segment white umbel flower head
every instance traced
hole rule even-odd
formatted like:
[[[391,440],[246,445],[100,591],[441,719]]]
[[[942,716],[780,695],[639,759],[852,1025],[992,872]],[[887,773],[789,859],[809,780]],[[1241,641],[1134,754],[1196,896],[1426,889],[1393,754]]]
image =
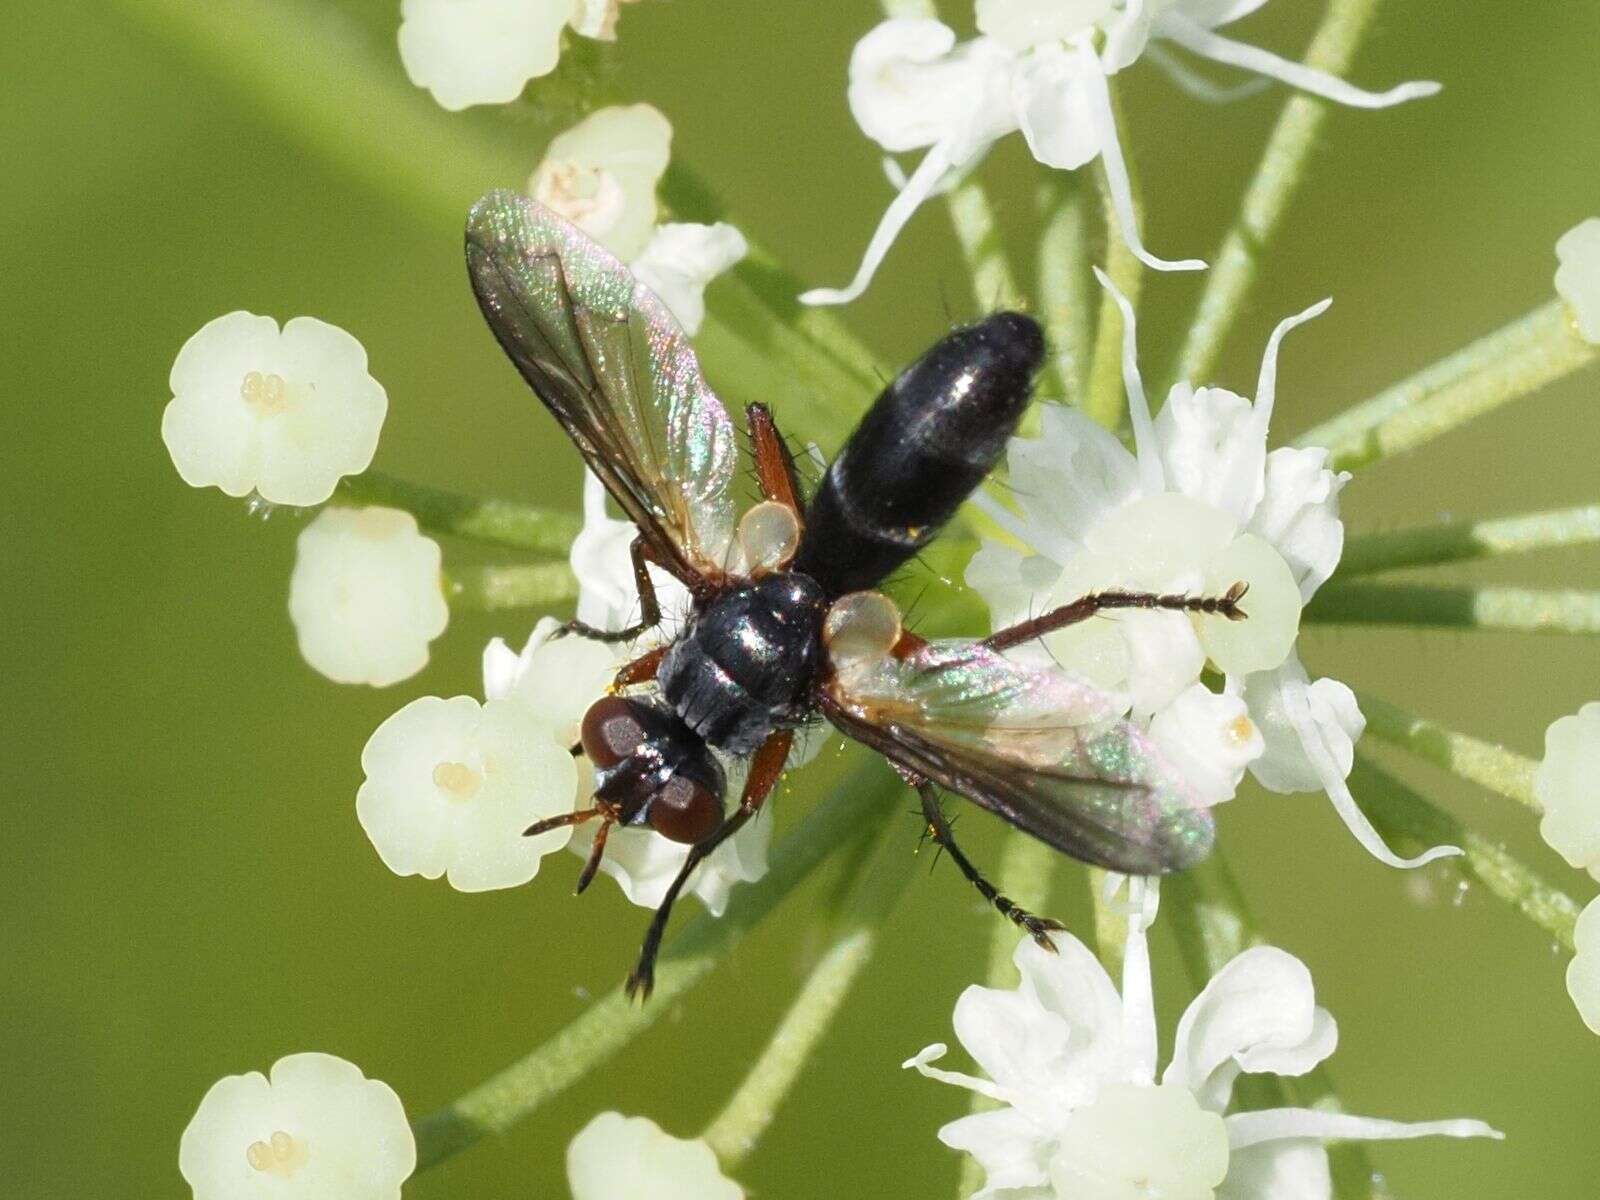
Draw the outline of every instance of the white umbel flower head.
[[[303,658],[315,669],[335,682],[385,687],[416,674],[427,664],[429,643],[446,629],[449,614],[442,587],[440,547],[420,532],[411,514],[382,506],[359,509],[327,508],[298,535],[295,565],[290,580],[289,609]]]
[[[543,856],[561,848],[570,839],[571,827],[561,827],[530,838],[522,832],[537,821],[572,811],[578,772],[571,755],[542,714],[512,698],[479,702],[469,696],[422,697],[408,704],[379,725],[361,753],[366,778],[357,794],[357,813],[362,826],[385,864],[397,874],[436,879],[444,874],[458,891],[471,892],[520,886],[536,876]]]
[[[1136,453],[1074,408],[1044,406],[1039,439],[1014,439],[1007,456],[1016,511],[988,501],[984,507],[1009,537],[985,542],[968,567],[967,582],[987,600],[997,629],[1103,589],[1220,595],[1236,582],[1247,583],[1242,622],[1172,612],[1120,611],[1046,635],[1039,649],[1107,690],[1129,695],[1134,718],[1149,722],[1169,755],[1213,802],[1231,797],[1243,757],[1259,782],[1274,791],[1324,790],[1351,831],[1372,854],[1391,866],[1418,866],[1455,849],[1439,846],[1412,860],[1395,857],[1362,813],[1345,784],[1364,723],[1351,690],[1335,680],[1310,680],[1295,651],[1301,607],[1334,572],[1344,547],[1337,495],[1350,476],[1330,470],[1325,449],[1267,447],[1281,341],[1289,330],[1325,311],[1327,300],[1279,323],[1266,345],[1253,402],[1226,389],[1176,384],[1157,418],[1151,418],[1137,363],[1137,332],[1132,308],[1102,273],[1096,273],[1123,310],[1123,367]],[[1201,720],[1197,687],[1207,661],[1226,677],[1226,692],[1244,703],[1236,724],[1214,700],[1208,709],[1216,719]],[[1183,710],[1162,715],[1183,697]]]
[[[1569,307],[1580,336],[1591,344],[1600,345],[1600,216],[1585,220],[1565,233],[1555,244],[1558,266],[1554,280],[1556,290]]]
[[[270,1079],[258,1072],[222,1078],[210,1088],[182,1135],[179,1148],[179,1168],[197,1200],[399,1200],[402,1184],[416,1168],[415,1142],[399,1097],[386,1083],[365,1078],[356,1065],[324,1053],[299,1053],[280,1058],[271,1068]]]
[[[475,105],[506,103],[516,100],[530,80],[549,74],[557,66],[563,31],[569,24],[577,34],[601,40],[614,40],[620,4],[632,0],[401,0],[401,23],[398,38],[401,60],[412,83],[428,90],[442,107],[455,112]]]
[[[371,462],[387,410],[387,393],[369,373],[365,348],[349,333],[312,317],[294,317],[280,329],[275,319],[239,311],[211,320],[186,342],[173,365],[169,382],[174,396],[163,413],[162,436],[180,476],[193,487],[214,486],[234,497],[255,493],[274,504],[309,506],[328,500],[341,477],[362,473]]]
[[[1333,1017],[1316,1005],[1311,978],[1303,963],[1280,949],[1263,946],[1246,950],[1222,968],[1188,1007],[1177,1027],[1172,1059],[1157,1079],[1157,1029],[1145,931],[1152,914],[1144,896],[1133,898],[1121,995],[1091,952],[1068,933],[1055,934],[1056,955],[1023,938],[1013,957],[1022,979],[1015,990],[969,986],[957,1000],[953,1024],[958,1039],[984,1074],[981,1078],[932,1067],[948,1048],[933,1044],[905,1063],[926,1076],[979,1092],[1000,1107],[958,1119],[938,1130],[943,1144],[974,1156],[987,1178],[976,1198],[1026,1196],[1033,1200],[1124,1200],[1149,1194],[1195,1200],[1224,1196],[1231,1200],[1327,1200],[1332,1197],[1324,1140],[1500,1136],[1481,1121],[1457,1120],[1410,1124],[1300,1108],[1229,1113],[1235,1081],[1242,1072],[1302,1076],[1332,1053],[1338,1037]]]
[[[1235,95],[1202,80],[1158,43],[1169,42],[1192,54],[1341,103],[1364,108],[1383,107],[1438,92],[1437,83],[1406,83],[1382,93],[1365,92],[1337,78],[1222,36],[1216,30],[1261,6],[1264,0],[977,0],[978,38],[959,44],[952,30],[931,18],[894,18],[880,24],[859,40],[850,63],[849,101],[859,127],[889,154],[922,149],[926,154],[885,211],[852,282],[843,289],[816,288],[800,297],[808,304],[844,304],[863,293],[900,231],[923,202],[975,165],[996,141],[1020,131],[1037,162],[1070,171],[1101,157],[1119,229],[1130,250],[1150,267],[1162,270],[1203,269],[1200,259],[1164,260],[1147,251],[1139,236],[1128,173],[1110,99],[1107,78],[1148,53],[1183,88],[1201,99],[1220,100]]]
[[[530,195],[561,215],[624,261],[631,261],[645,250],[655,226],[657,212],[656,187],[669,162],[672,128],[664,115],[652,105],[640,104],[602,108],[553,139],[529,183]]]
[[[1541,836],[1573,867],[1586,870],[1600,880],[1600,701],[1584,705],[1577,713],[1560,718],[1548,727],[1545,738],[1545,753],[1535,778],[1534,793],[1544,812],[1540,827]]]
[[[598,1114],[570,1141],[567,1153],[567,1173],[572,1200],[743,1200],[744,1190],[723,1175],[713,1151],[704,1141],[673,1138],[645,1117],[626,1117],[614,1111]]]
[[[1566,983],[1569,994],[1584,1022],[1593,1033],[1600,1034],[1600,901],[1591,900],[1581,912],[1574,929],[1575,956],[1569,964],[1566,976]]]

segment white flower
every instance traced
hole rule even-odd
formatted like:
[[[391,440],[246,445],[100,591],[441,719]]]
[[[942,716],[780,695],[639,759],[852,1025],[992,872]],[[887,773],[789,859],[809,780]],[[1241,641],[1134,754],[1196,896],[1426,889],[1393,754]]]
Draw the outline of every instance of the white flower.
[[[180,476],[193,487],[216,486],[230,496],[242,497],[253,491],[272,503],[305,507],[327,501],[341,477],[362,473],[371,462],[388,406],[386,392],[369,374],[365,350],[350,333],[311,317],[294,317],[280,330],[275,319],[239,311],[211,320],[186,342],[170,370],[172,397],[163,414],[162,436]]]
[[[603,1112],[591,1120],[572,1140],[567,1151],[567,1173],[572,1200],[743,1200],[744,1190],[723,1175],[713,1152],[704,1141],[673,1138],[645,1117],[625,1117],[616,1112]]]
[[[698,332],[705,315],[704,291],[711,280],[740,261],[748,251],[747,241],[734,226],[721,222],[711,225],[688,223],[669,223],[658,226],[642,254],[629,264],[633,274],[662,300],[686,333],[692,336]]]
[[[744,257],[749,247],[740,232],[729,224],[671,223],[657,226],[656,187],[669,162],[672,129],[665,116],[648,104],[601,109],[553,139],[529,183],[530,195],[563,216],[628,264],[636,277],[659,296],[689,334],[697,333],[704,316],[703,292],[710,281]]]
[[[1241,1072],[1301,1076],[1331,1055],[1338,1037],[1333,1017],[1316,1005],[1310,974],[1298,958],[1266,945],[1246,950],[1222,968],[1190,1005],[1178,1023],[1172,1059],[1157,1081],[1157,1037],[1145,929],[1152,914],[1138,901],[1130,923],[1121,996],[1094,956],[1068,933],[1055,934],[1056,955],[1023,938],[1013,957],[1022,978],[1017,989],[967,988],[956,1003],[953,1023],[957,1037],[986,1077],[950,1073],[930,1065],[948,1052],[942,1043],[929,1046],[905,1064],[932,1078],[980,1092],[1002,1107],[952,1121],[938,1131],[943,1144],[971,1154],[985,1170],[986,1184],[974,1200],[1000,1196],[1022,1200],[1120,1200],[1149,1195],[1198,1200],[1221,1196],[1237,1200],[1321,1200],[1332,1196],[1322,1142],[1329,1139],[1391,1139],[1423,1136],[1500,1137],[1481,1121],[1459,1120],[1409,1124],[1300,1108],[1229,1113],[1234,1083]]]
[[[597,477],[586,470],[583,493],[584,522],[569,551],[569,561],[579,586],[576,619],[596,629],[615,630],[633,625],[640,617],[639,596],[633,573],[630,548],[639,531],[632,523],[607,516],[607,493]],[[688,589],[674,577],[651,564],[647,567],[666,626],[671,629],[679,627],[693,606]]]
[[[1589,218],[1568,231],[1557,241],[1555,249],[1559,265],[1554,278],[1555,288],[1570,309],[1581,337],[1591,344],[1600,345],[1600,218]]]
[[[1235,582],[1247,583],[1243,622],[1169,612],[1115,612],[1044,636],[1043,647],[1018,651],[1048,654],[1103,689],[1129,695],[1134,718],[1151,722],[1169,756],[1213,802],[1230,797],[1242,758],[1260,783],[1274,791],[1324,790],[1361,845],[1390,866],[1416,866],[1456,850],[1441,846],[1408,861],[1391,853],[1355,803],[1345,782],[1364,723],[1351,690],[1334,680],[1309,680],[1295,650],[1301,606],[1335,570],[1344,544],[1337,496],[1349,475],[1330,471],[1322,448],[1267,450],[1280,344],[1287,331],[1325,311],[1327,300],[1279,323],[1264,350],[1254,402],[1221,388],[1175,385],[1157,419],[1151,419],[1136,361],[1136,329],[1131,306],[1099,275],[1124,312],[1123,366],[1136,454],[1074,408],[1043,406],[1039,439],[1014,439],[1007,456],[1017,513],[979,497],[1010,540],[987,540],[968,566],[967,582],[984,596],[998,629],[1106,587],[1219,596]],[[1214,701],[1203,719],[1196,687],[1207,660],[1227,676],[1226,691],[1245,705],[1236,725]],[[1186,695],[1183,711],[1161,715]]]
[[[416,674],[428,662],[428,644],[446,629],[449,614],[442,587],[439,545],[420,533],[411,514],[382,506],[359,509],[327,508],[300,533],[289,592],[289,610],[302,656],[312,667],[335,682],[387,686]]]
[[[1232,799],[1246,769],[1262,755],[1264,745],[1262,732],[1250,717],[1245,701],[1235,694],[1213,692],[1196,682],[1151,719],[1150,737],[1190,785],[1200,802],[1208,806]]]
[[[1567,989],[1584,1022],[1593,1033],[1600,1034],[1600,903],[1592,899],[1581,912],[1574,929],[1575,956],[1569,965],[1566,975]]]
[[[1540,827],[1541,836],[1573,867],[1586,870],[1600,880],[1600,701],[1584,705],[1577,713],[1560,718],[1548,727],[1545,738],[1545,754],[1535,777],[1534,794],[1544,813]]]
[[[178,1167],[198,1200],[397,1200],[416,1163],[416,1145],[399,1098],[385,1082],[366,1079],[357,1066],[324,1053],[299,1053],[280,1058],[271,1068],[270,1079],[258,1072],[225,1077],[211,1087],[181,1136]]]
[[[654,228],[657,210],[655,189],[669,162],[672,128],[665,116],[649,104],[602,108],[554,138],[529,182],[529,194],[564,217],[625,262],[643,253]]]
[[[633,0],[401,0],[401,24],[398,36],[400,56],[411,82],[430,91],[439,105],[454,112],[474,105],[504,103],[516,100],[530,80],[550,73],[558,63],[562,33],[569,24],[576,33],[601,40],[614,40],[619,4]]]
[[[568,843],[571,827],[560,827],[530,838],[522,832],[537,821],[571,811],[578,770],[568,749],[559,743],[544,715],[513,698],[479,702],[469,696],[422,697],[406,705],[378,726],[361,753],[365,780],[357,794],[357,813],[362,826],[386,865],[397,874],[436,879],[446,874],[452,888],[469,892],[520,886],[537,875],[542,857]]]
[[[1152,42],[1166,40],[1193,54],[1348,105],[1375,109],[1438,92],[1436,83],[1406,83],[1381,94],[1362,91],[1337,78],[1224,37],[1215,30],[1260,6],[1265,0],[977,0],[978,37],[960,45],[951,29],[930,18],[896,18],[881,23],[858,42],[850,63],[849,102],[861,130],[889,153],[927,150],[881,219],[854,279],[845,289],[814,289],[800,297],[807,304],[844,304],[862,294],[901,230],[919,206],[953,178],[974,166],[997,140],[1020,131],[1037,162],[1070,171],[1101,157],[1122,238],[1143,262],[1162,271],[1204,268],[1200,260],[1167,261],[1147,252],[1139,237],[1126,165],[1115,124],[1107,79],[1148,52],[1183,88],[1204,99],[1224,99],[1229,94],[1204,81]]]

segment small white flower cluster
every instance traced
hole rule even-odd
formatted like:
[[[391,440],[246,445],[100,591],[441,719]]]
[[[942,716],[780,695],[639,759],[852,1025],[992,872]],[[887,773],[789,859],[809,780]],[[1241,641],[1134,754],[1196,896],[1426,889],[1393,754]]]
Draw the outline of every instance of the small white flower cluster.
[[[690,336],[697,333],[705,315],[703,293],[709,282],[747,254],[747,243],[737,229],[730,224],[657,223],[656,188],[669,163],[672,128],[663,114],[648,104],[603,108],[553,139],[529,183],[530,195],[566,218],[629,265],[635,276],[657,294]]]
[[[277,1060],[267,1077],[258,1072],[222,1078],[208,1090],[179,1140],[179,1167],[196,1200],[400,1200],[401,1186],[416,1169],[416,1143],[400,1099],[386,1083],[366,1078],[354,1064],[329,1054],[295,1053]],[[570,1142],[565,1159],[572,1200],[743,1200],[744,1190],[725,1177],[705,1141],[673,1138],[648,1119],[607,1112],[594,1117]]]
[[[1125,321],[1124,376],[1137,454],[1074,408],[1043,406],[1039,439],[1015,439],[1008,452],[1009,482],[1018,512],[989,501],[984,507],[1008,537],[986,541],[969,565],[966,581],[986,599],[997,629],[1102,589],[1220,595],[1236,582],[1247,583],[1242,622],[1171,612],[1127,610],[1068,627],[1014,653],[1046,655],[1125,699],[1130,710],[1209,805],[1231,799],[1247,769],[1273,792],[1325,790],[1364,847],[1391,865],[1417,865],[1439,855],[1438,849],[1411,861],[1394,857],[1355,805],[1345,783],[1364,724],[1351,689],[1333,679],[1310,680],[1295,649],[1301,608],[1334,572],[1345,537],[1337,500],[1348,475],[1330,470],[1325,449],[1285,447],[1267,451],[1280,344],[1287,331],[1325,311],[1327,300],[1279,324],[1268,341],[1253,402],[1226,389],[1176,384],[1157,418],[1151,419],[1136,361],[1136,331],[1132,309],[1100,275],[1122,307]],[[1201,681],[1208,662],[1226,677],[1223,691],[1214,692]]]
[[[620,5],[634,0],[401,0],[401,23],[398,38],[401,59],[411,82],[428,90],[442,107],[455,112],[475,105],[506,103],[517,99],[529,81],[554,71],[559,59],[563,33],[569,26],[576,34],[600,40],[615,40]]]
[[[1235,1082],[1242,1073],[1300,1076],[1332,1054],[1338,1034],[1332,1015],[1316,1005],[1310,973],[1296,957],[1268,945],[1248,949],[1221,968],[1189,1006],[1177,1025],[1173,1056],[1157,1082],[1157,1033],[1144,929],[1148,915],[1131,920],[1121,995],[1092,953],[1069,934],[1055,934],[1055,955],[1023,938],[1013,957],[1022,979],[1015,990],[970,986],[960,995],[952,1017],[956,1036],[987,1077],[951,1073],[930,1065],[948,1052],[944,1044],[931,1045],[903,1064],[932,1078],[978,1092],[1001,1107],[951,1121],[937,1133],[943,1144],[974,1156],[987,1178],[974,1200],[1012,1196],[1032,1200],[1124,1200],[1135,1195],[1238,1200],[1329,1200],[1333,1195],[1325,1140],[1501,1136],[1475,1119],[1406,1123],[1306,1108],[1229,1112]]]
[[[922,149],[927,152],[885,212],[852,282],[843,289],[816,288],[800,297],[808,304],[843,304],[861,296],[909,217],[933,194],[975,167],[997,140],[1020,131],[1033,157],[1043,165],[1072,171],[1100,157],[1122,237],[1145,264],[1164,271],[1204,268],[1201,260],[1166,261],[1145,250],[1139,235],[1128,174],[1114,118],[1107,78],[1147,55],[1163,66],[1182,87],[1209,100],[1220,96],[1159,44],[1167,41],[1197,56],[1282,82],[1341,104],[1375,109],[1438,92],[1437,83],[1407,83],[1381,93],[1365,92],[1337,78],[1227,38],[1216,31],[1262,6],[1265,0],[977,0],[979,37],[958,45],[954,31],[933,19],[895,18],[881,23],[858,42],[850,63],[849,106],[863,132],[890,154]]]

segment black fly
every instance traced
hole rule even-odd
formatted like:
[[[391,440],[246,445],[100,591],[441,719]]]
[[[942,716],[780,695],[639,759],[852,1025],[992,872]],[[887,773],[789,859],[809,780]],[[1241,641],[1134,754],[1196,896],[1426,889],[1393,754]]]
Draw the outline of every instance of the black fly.
[[[595,702],[582,722],[581,744],[597,771],[593,806],[532,827],[528,833],[592,819],[602,822],[579,888],[593,878],[612,825],[645,826],[692,849],[651,923],[628,990],[649,995],[656,955],[672,905],[697,864],[757,813],[784,770],[796,729],[818,716],[882,754],[920,795],[929,834],[998,910],[1046,945],[1054,923],[1023,911],[995,890],[957,847],[935,788],[953,791],[1073,857],[1120,872],[1146,874],[1182,869],[1206,856],[1213,840],[1213,822],[1142,734],[1101,693],[1058,668],[1021,664],[1002,651],[1111,608],[1164,608],[1241,618],[1242,585],[1215,599],[1119,591],[1095,593],[978,641],[930,643],[905,630],[893,602],[875,588],[933,538],[995,466],[1028,403],[1045,352],[1042,331],[1030,317],[1005,311],[948,334],[883,390],[808,499],[801,495],[790,454],[764,405],[746,408],[762,500],[735,524],[731,488],[737,454],[730,418],[704,382],[689,342],[658,299],[609,254],[551,211],[513,193],[492,193],[474,206],[465,238],[468,268],[481,308],[507,354],[638,530],[632,555],[643,615],[633,628],[604,632],[573,622],[566,631],[609,641],[631,640],[662,620],[646,564],[664,569],[687,587],[694,605],[682,634],[621,668],[617,692]],[[726,813],[724,772],[714,752],[752,758],[738,807]]]

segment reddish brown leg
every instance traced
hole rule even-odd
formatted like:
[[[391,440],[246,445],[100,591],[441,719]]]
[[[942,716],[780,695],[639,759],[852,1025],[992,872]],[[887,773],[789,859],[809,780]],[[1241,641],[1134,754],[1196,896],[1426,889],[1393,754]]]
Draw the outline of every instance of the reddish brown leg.
[[[1239,605],[1247,590],[1247,584],[1237,581],[1222,597],[1198,597],[1179,594],[1158,594],[1145,592],[1109,591],[1090,594],[1029,620],[996,632],[980,643],[990,649],[1003,650],[1087,619],[1103,611],[1121,609],[1167,610],[1221,615],[1230,620],[1244,620],[1246,615]]]
[[[650,651],[638,658],[624,665],[617,673],[612,684],[613,688],[619,690],[633,685],[647,682],[654,679],[661,662],[671,647],[664,645]]]
[[[627,978],[626,989],[628,995],[648,999],[653,986],[654,965],[673,904],[695,868],[757,813],[773,790],[781,775],[793,742],[793,730],[781,730],[772,734],[754,755],[738,809],[723,821],[716,831],[692,847],[685,863],[673,881],[653,917],[645,938],[637,965]]]
[[[752,441],[759,485],[765,498],[787,505],[799,518],[803,512],[793,459],[775,424],[769,409],[763,404],[751,404],[746,408],[747,424]]]

